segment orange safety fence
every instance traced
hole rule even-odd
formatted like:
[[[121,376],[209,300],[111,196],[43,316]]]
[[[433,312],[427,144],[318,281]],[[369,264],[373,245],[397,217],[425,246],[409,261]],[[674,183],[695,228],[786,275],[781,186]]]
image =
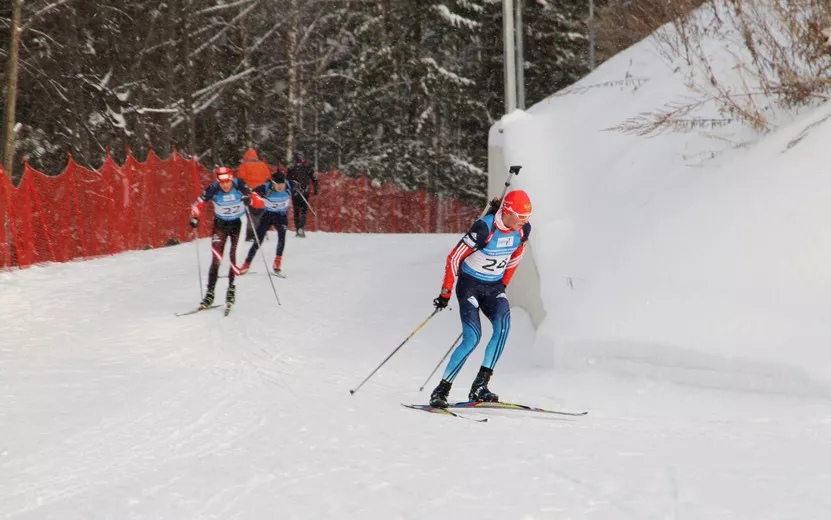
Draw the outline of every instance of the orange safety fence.
[[[192,240],[194,235],[188,223],[190,206],[204,188],[215,180],[212,171],[193,159],[186,159],[174,151],[168,159],[161,159],[151,150],[143,163],[128,152],[124,165],[118,165],[108,153],[102,166],[94,171],[75,163],[70,155],[66,170],[57,176],[47,176],[25,163],[21,181],[16,188],[0,166],[0,268],[23,267],[44,262],[62,262],[166,245]],[[372,233],[462,233],[479,216],[480,210],[460,203],[457,199],[444,199],[430,195],[423,191],[403,191],[391,183],[380,184],[363,176],[355,178],[334,171],[318,174],[319,192],[308,201],[315,213],[309,212],[307,230],[314,231]],[[213,215],[210,203],[197,231],[198,237],[207,237],[211,231]],[[292,210],[289,212],[290,227],[294,229]]]

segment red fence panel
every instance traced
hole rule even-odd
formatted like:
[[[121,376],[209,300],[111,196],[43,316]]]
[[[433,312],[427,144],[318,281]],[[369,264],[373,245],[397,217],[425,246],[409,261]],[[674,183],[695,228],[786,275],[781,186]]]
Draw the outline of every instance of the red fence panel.
[[[73,259],[110,254],[107,214],[100,211],[99,206],[109,206],[110,185],[105,182],[103,173],[82,168],[69,157],[69,163],[63,175],[56,177],[48,177],[25,164],[23,179],[14,196],[14,204],[17,214],[15,220],[19,225],[20,256],[19,266],[48,261],[65,262]]]
[[[0,262],[0,268],[8,268],[14,265],[13,258],[13,242],[14,232],[11,219],[11,193],[14,188],[1,165],[0,168],[0,227]]]
[[[133,209],[131,193],[131,182],[128,171],[114,162],[108,152],[105,161],[99,171],[102,175],[102,182],[107,185],[107,191],[109,199],[105,205],[107,215],[106,234],[110,255],[128,250],[132,244],[128,239],[133,221]]]
[[[188,200],[188,185],[187,170],[180,167],[184,164],[178,164],[174,155],[163,161],[151,150],[144,166],[154,174],[156,200],[153,215],[154,228],[153,239],[153,247],[161,247],[175,239],[180,240],[187,236],[188,231],[189,207],[193,200]]]
[[[390,195],[392,188],[392,184],[382,184],[375,181],[367,182],[366,191],[365,214],[366,228],[366,232],[371,233],[392,233],[397,232],[395,225],[394,219],[391,218],[394,206],[392,197]]]
[[[102,172],[87,169],[72,161],[71,166],[68,170],[71,189],[75,196],[76,229],[81,253],[75,257],[92,257],[105,255],[110,253],[108,230],[111,204],[110,199],[111,186],[105,182]]]
[[[0,269],[52,261],[60,262],[164,245],[193,239],[193,233],[188,224],[189,208],[204,188],[214,180],[213,172],[193,159],[186,159],[174,151],[167,159],[162,159],[151,149],[145,162],[138,161],[128,150],[124,165],[118,165],[107,152],[104,163],[96,170],[87,169],[74,162],[69,155],[66,170],[57,176],[47,176],[25,164],[21,182],[16,188],[0,168]],[[462,233],[479,216],[479,209],[462,205],[456,200],[445,200],[429,195],[424,190],[406,192],[389,183],[372,182],[364,176],[350,177],[336,170],[319,174],[320,191],[309,200],[314,212],[308,216],[307,231],[365,233]],[[210,236],[213,207],[208,204],[197,231],[198,237]],[[293,216],[290,211],[290,227],[294,229]]]

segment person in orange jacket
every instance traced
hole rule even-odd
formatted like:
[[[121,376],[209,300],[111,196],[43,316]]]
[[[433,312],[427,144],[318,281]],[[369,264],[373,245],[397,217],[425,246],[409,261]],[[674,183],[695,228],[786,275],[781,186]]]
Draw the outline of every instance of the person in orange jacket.
[[[243,159],[237,171],[237,177],[245,182],[250,187],[255,187],[270,181],[271,175],[271,171],[269,167],[266,163],[259,159],[257,152],[252,148],[248,148],[243,155]],[[249,208],[252,222],[246,227],[245,240],[251,243],[254,239],[254,230],[258,226],[263,210],[255,208]]]

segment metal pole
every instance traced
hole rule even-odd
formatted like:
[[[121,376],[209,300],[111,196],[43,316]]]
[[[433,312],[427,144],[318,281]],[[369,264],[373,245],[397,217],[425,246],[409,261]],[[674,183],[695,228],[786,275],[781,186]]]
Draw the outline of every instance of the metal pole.
[[[309,202],[299,189],[296,192],[301,198],[315,217],[317,217],[317,215],[313,208],[311,206]]]
[[[594,22],[594,0],[589,0],[589,41],[590,45],[589,52],[589,64],[590,70],[594,70],[596,66],[596,57],[595,52],[596,44]]]
[[[388,360],[398,351],[420,330],[425,326],[430,319],[438,313],[440,309],[436,308],[417,328],[410,333],[404,341],[400,344],[355,388],[349,390],[350,395],[354,395]]]
[[[249,226],[252,228],[254,239],[257,245],[267,273],[275,297],[278,305],[282,306],[272,278],[271,270],[265,257],[262,249],[262,245],[257,234],[256,228],[254,227],[250,211],[246,205],[245,210]],[[232,259],[232,265],[234,262]]]
[[[504,57],[504,87],[505,109],[506,114],[511,113],[516,107],[516,73],[514,43],[515,42],[514,31],[513,8],[513,0],[503,0],[503,35]]]
[[[522,13],[523,0],[517,0],[516,5],[516,30],[515,34],[516,46],[517,103],[518,108],[523,110],[526,108],[525,93],[524,62],[525,64],[524,53],[524,33]]]
[[[200,295],[200,299],[204,298],[204,295],[202,291],[202,282],[201,265],[201,261],[199,252],[198,233],[196,227],[193,230],[193,241],[196,247],[197,267],[199,281]]]
[[[461,332],[457,338],[442,358],[419,389],[421,392],[435,373],[441,366],[445,360],[450,354],[454,348],[455,348],[462,338],[463,334]]]

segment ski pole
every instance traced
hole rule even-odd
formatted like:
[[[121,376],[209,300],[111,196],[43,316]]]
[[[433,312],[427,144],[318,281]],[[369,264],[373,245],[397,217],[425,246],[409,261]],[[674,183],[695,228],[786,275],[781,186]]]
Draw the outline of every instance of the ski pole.
[[[200,295],[200,299],[204,298],[202,287],[201,262],[199,251],[197,230],[195,227],[193,230],[194,240],[193,240],[196,247],[197,265],[197,269],[199,280]]]
[[[269,268],[267,260],[265,258],[258,235],[258,234],[255,228],[254,230],[251,214],[248,207],[244,206],[248,221],[252,228],[255,241],[257,245],[267,273],[271,285],[278,305],[281,305],[272,276],[271,270]]]
[[[297,189],[297,193],[301,198],[307,206],[307,207],[312,213],[316,218],[318,216],[317,215],[313,208],[311,206],[309,202],[299,189],[298,191]]]
[[[505,196],[511,184],[511,180],[513,175],[519,175],[520,169],[523,167],[520,165],[513,165],[509,167],[509,173],[507,178],[504,184],[505,187],[500,198],[499,207],[497,208],[497,212],[501,207]]]
[[[456,340],[453,343],[450,348],[444,355],[436,366],[425,381],[423,385],[419,388],[419,392],[421,392],[435,373],[443,363],[460,341],[462,337],[462,333],[460,333]]]
[[[504,185],[505,187],[501,195],[498,199],[495,198],[488,201],[487,205],[480,218],[482,218],[492,212],[495,214],[500,210],[503,204],[505,196],[511,184],[511,179],[513,175],[518,175],[522,165],[514,165],[509,167],[509,173]],[[492,233],[496,225],[495,218],[490,227],[490,232]],[[495,208],[491,208],[492,203],[497,200],[499,205]]]
[[[350,394],[353,395],[401,348],[434,316],[440,311],[437,307],[414,331],[410,333],[404,341],[397,347],[356,387],[354,389],[350,389]]]

